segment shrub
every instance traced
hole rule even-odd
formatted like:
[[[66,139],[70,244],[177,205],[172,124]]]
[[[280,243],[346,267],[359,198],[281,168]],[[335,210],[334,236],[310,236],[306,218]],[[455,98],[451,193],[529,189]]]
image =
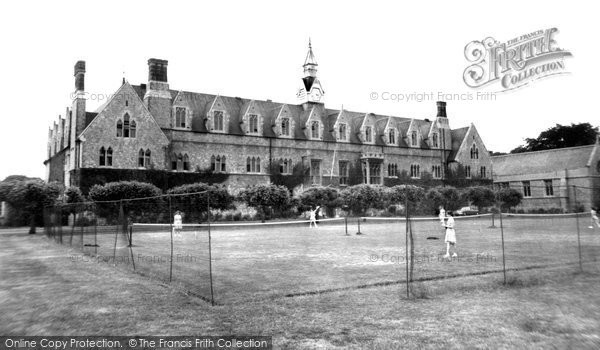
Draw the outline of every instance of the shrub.
[[[96,202],[97,214],[102,217],[105,217],[109,223],[115,221],[120,215],[122,205],[123,214],[129,221],[140,222],[148,222],[157,221],[165,211],[165,205],[164,198],[160,197],[162,194],[161,190],[152,184],[134,181],[110,182],[104,185],[94,185],[89,192],[89,196],[92,201]]]
[[[194,183],[175,187],[166,192],[170,195],[171,207],[171,212],[180,211],[184,214],[184,219],[189,222],[199,222],[203,220],[208,208],[209,203],[211,209],[227,210],[232,207],[234,198],[229,193],[225,187],[216,185],[209,185],[205,183]]]
[[[20,213],[19,223],[23,223],[27,222],[31,225],[29,233],[35,233],[37,225],[43,224],[43,217],[44,209],[50,205],[54,205],[60,192],[60,185],[57,183],[47,183],[40,179],[19,178],[15,177],[11,179],[9,177],[0,184],[0,199],[9,203],[16,213]]]
[[[257,216],[260,216],[263,220],[267,217],[271,217],[272,211],[280,213],[290,208],[291,198],[288,190],[286,187],[272,184],[266,184],[262,185],[256,185],[245,189],[240,192],[239,198],[249,206],[254,208],[258,211]]]
[[[328,187],[323,187],[312,187],[306,190],[300,194],[299,198],[299,202],[301,206],[300,210],[304,211],[314,207],[319,206],[327,208],[327,213],[330,217],[334,215],[334,209],[341,205],[340,200],[340,195],[338,190],[334,188]]]
[[[501,203],[501,208],[510,210],[512,208],[520,204],[522,200],[523,196],[520,192],[515,189],[509,188],[503,188],[496,190],[495,195],[497,201]]]

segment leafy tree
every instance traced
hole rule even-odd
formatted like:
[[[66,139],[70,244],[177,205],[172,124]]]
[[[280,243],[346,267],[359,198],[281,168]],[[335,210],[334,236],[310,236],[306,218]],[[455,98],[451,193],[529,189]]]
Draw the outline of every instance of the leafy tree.
[[[510,188],[502,188],[497,190],[496,191],[496,200],[501,203],[501,208],[507,210],[520,204],[523,197],[522,193],[514,189]]]
[[[314,207],[319,206],[327,208],[329,216],[333,216],[333,210],[341,205],[340,196],[340,192],[335,188],[318,186],[320,187],[312,187],[306,190],[300,194],[299,198],[302,209],[306,209]]]
[[[482,186],[473,186],[465,189],[462,193],[463,198],[468,201],[480,208],[492,206],[495,204],[496,199],[494,191],[488,187]]]
[[[249,206],[256,208],[264,220],[267,211],[275,210],[278,211],[283,211],[289,208],[291,202],[290,193],[286,187],[272,184],[262,184],[249,187],[241,191],[238,197]]]
[[[234,198],[229,193],[225,187],[216,185],[211,185],[204,183],[194,183],[175,187],[166,192],[170,195],[171,207],[171,212],[180,211],[184,213],[185,221],[202,221],[202,214],[207,212],[209,203],[211,209],[219,209],[224,210],[228,209],[232,206]]]
[[[388,198],[391,203],[399,204],[404,205],[408,202],[409,211],[415,212],[414,211],[422,200],[424,198],[425,192],[424,188],[418,186],[412,185],[398,185],[388,189]]]
[[[0,197],[7,202],[27,219],[30,225],[30,234],[36,234],[36,226],[43,223],[43,212],[46,207],[54,204],[57,199],[60,192],[60,185],[57,183],[47,183],[40,179],[25,179],[27,178],[18,179],[12,178],[8,181],[4,181],[0,189]]]
[[[357,214],[363,214],[368,208],[381,209],[385,208],[387,193],[387,188],[380,186],[376,186],[363,184],[349,187],[345,189],[341,192],[341,200],[343,204],[348,206],[351,211]]]
[[[448,186],[449,187],[438,187],[438,189],[443,198],[443,204],[445,209],[453,211],[458,209],[464,205],[465,203],[461,197],[459,192],[456,188]]]
[[[598,133],[598,127],[594,127],[588,123],[584,123],[576,124],[572,123],[571,125],[563,125],[559,124],[544,131],[536,138],[526,138],[525,140],[526,144],[513,149],[510,153],[518,153],[561,148],[595,144]]]

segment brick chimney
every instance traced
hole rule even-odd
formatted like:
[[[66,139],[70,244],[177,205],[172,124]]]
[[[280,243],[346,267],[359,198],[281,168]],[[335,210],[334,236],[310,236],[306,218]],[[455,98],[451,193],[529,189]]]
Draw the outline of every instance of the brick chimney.
[[[167,76],[167,71],[168,61],[166,60],[152,58],[148,60],[148,83],[146,93],[144,97],[144,101],[148,109],[161,128],[172,128],[171,113],[172,106],[171,101],[171,95],[169,91],[169,86]]]
[[[446,109],[446,102],[442,101],[437,101],[437,117],[440,117],[447,118]]]
[[[74,128],[71,132],[71,145],[74,145],[74,140],[78,137],[85,127],[86,106],[85,83],[84,85],[85,79],[86,66],[85,61],[80,60],[76,62],[74,67],[75,87],[75,92],[73,98],[70,128]]]

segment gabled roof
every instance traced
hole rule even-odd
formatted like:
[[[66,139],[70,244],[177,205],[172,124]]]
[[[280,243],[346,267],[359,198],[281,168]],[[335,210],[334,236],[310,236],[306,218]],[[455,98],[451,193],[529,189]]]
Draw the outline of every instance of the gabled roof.
[[[575,169],[587,167],[594,148],[599,144],[594,145],[582,146],[540,151],[520,153],[496,156],[491,157],[493,169],[495,175],[513,175],[543,173],[559,171],[566,169]]]

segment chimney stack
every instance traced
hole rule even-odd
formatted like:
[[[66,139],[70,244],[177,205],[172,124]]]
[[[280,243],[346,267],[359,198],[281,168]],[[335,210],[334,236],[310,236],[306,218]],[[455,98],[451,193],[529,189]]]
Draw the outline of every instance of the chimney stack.
[[[75,90],[78,91],[85,91],[84,81],[85,71],[85,61],[77,61],[74,67],[75,86]]]
[[[149,71],[149,75],[148,80],[151,81],[163,82],[168,83],[167,76],[167,71],[168,61],[166,60],[152,58],[148,60]]]
[[[437,101],[437,117],[440,117],[447,118],[446,109],[446,102],[442,101]]]

